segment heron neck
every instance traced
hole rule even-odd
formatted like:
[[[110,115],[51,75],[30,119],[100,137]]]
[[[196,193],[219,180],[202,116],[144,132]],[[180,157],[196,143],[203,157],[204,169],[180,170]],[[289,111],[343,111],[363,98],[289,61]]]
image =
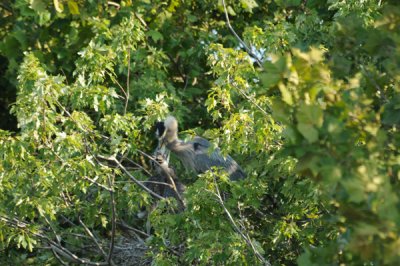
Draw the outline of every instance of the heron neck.
[[[186,152],[193,146],[189,144],[191,143],[183,142],[185,141],[179,139],[175,139],[167,144],[166,147],[173,152],[178,153]]]
[[[167,145],[166,146],[168,149],[173,150],[177,149],[179,145],[182,141],[177,138],[173,139],[172,141],[168,141]]]
[[[167,135],[166,138],[168,144],[171,143],[175,142],[176,141],[180,141],[178,138],[177,134],[173,134],[171,135]]]
[[[193,143],[191,142],[186,142],[179,139],[176,139],[166,145],[167,149],[168,149],[177,156],[177,157],[182,163],[186,169],[193,170],[195,169],[195,162],[194,164],[195,153],[193,147]]]

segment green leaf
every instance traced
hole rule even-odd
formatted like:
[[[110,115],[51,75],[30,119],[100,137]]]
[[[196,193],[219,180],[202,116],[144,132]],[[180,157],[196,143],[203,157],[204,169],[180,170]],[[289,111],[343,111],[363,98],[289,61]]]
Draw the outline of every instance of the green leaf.
[[[258,5],[256,1],[254,0],[240,0],[241,3],[244,9],[249,12],[252,12],[253,9],[257,7],[258,7]]]
[[[330,185],[336,184],[341,178],[342,177],[342,173],[341,168],[335,165],[324,165],[321,170],[321,173],[325,181]]]
[[[293,105],[293,99],[291,94],[287,87],[284,84],[280,83],[279,82],[279,86],[278,86],[280,91],[281,91],[283,101],[287,103],[289,105]]]
[[[321,127],[323,123],[323,112],[321,108],[317,105],[312,105],[302,104],[298,109],[297,114],[296,112],[296,117],[299,123],[314,125],[318,127]]]
[[[278,84],[278,83],[281,79],[281,77],[275,73],[264,73],[260,75],[261,80],[263,84],[266,88],[270,88],[273,87]]]
[[[366,195],[364,189],[364,183],[359,179],[355,176],[352,176],[348,178],[340,181],[346,190],[349,198],[349,201],[357,203],[361,202],[365,199]]]
[[[42,12],[46,11],[46,4],[42,1],[44,0],[32,0],[31,3],[31,8],[37,12],[40,13],[44,13]]]
[[[262,82],[265,87],[270,88],[278,84],[278,82],[282,79],[284,71],[286,70],[286,61],[285,57],[281,56],[280,57],[272,56],[272,61],[267,60],[264,64],[264,72],[260,76]]]
[[[69,0],[68,3],[68,7],[70,11],[71,14],[75,15],[79,15],[80,13],[78,4],[73,0]]]
[[[234,16],[236,16],[236,14],[234,10],[231,6],[227,6],[227,10],[229,15]]]
[[[163,36],[162,35],[159,31],[154,30],[150,30],[145,34],[148,36],[149,36],[156,42],[160,40],[163,40]]]
[[[103,226],[105,229],[108,223],[107,218],[107,217],[103,215],[100,216],[102,226]]]
[[[290,110],[284,102],[280,100],[276,99],[275,98],[272,102],[272,114],[274,118],[278,121],[285,123],[289,123],[290,114]]]
[[[288,7],[297,6],[301,4],[301,0],[275,0],[276,4],[279,6],[284,7]]]
[[[398,95],[397,95],[391,99],[388,103],[384,105],[384,108],[382,118],[382,122],[386,125],[400,125],[400,96]]]
[[[307,250],[297,258],[297,262],[299,266],[311,266],[316,264],[312,263],[311,258],[311,253]]]
[[[318,132],[315,128],[315,127],[309,124],[299,123],[297,126],[297,128],[302,135],[309,141],[307,142],[313,143],[317,141],[318,139]]]

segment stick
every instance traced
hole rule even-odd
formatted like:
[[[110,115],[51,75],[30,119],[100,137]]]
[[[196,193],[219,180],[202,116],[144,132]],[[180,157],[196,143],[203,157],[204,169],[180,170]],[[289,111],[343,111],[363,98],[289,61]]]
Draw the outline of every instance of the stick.
[[[245,49],[248,54],[254,59],[255,59],[259,67],[263,68],[262,62],[260,60],[251,50],[246,44],[239,36],[235,31],[232,26],[230,22],[225,2],[225,0],[222,0],[223,5],[226,19],[227,25],[229,29],[238,40],[240,43]]]
[[[124,110],[124,115],[126,114],[129,100],[130,92],[130,69],[131,65],[130,58],[130,48],[128,48],[128,66],[127,79],[126,98]]]
[[[165,198],[156,193],[152,191],[148,188],[142,184],[142,183],[129,173],[129,171],[116,159],[112,157],[106,157],[101,155],[97,155],[97,157],[98,157],[105,160],[109,160],[115,162],[122,171],[135,183],[147,192],[158,199],[163,199]]]
[[[237,233],[245,240],[246,244],[250,247],[257,258],[261,261],[263,265],[267,266],[271,266],[271,264],[269,261],[265,260],[263,256],[256,250],[249,236],[244,233],[237,225],[228,209],[226,207],[224,203],[219,190],[218,185],[214,176],[214,184],[216,189],[216,193],[213,194],[216,195],[217,199],[224,211],[227,216],[229,221],[234,228]]]
[[[115,241],[116,223],[116,205],[115,198],[113,190],[110,191],[111,202],[110,202],[112,214],[112,229],[110,246],[108,255],[107,260],[110,264],[113,264],[112,257],[114,246]],[[114,178],[108,177],[109,186],[112,188],[113,188],[113,184]]]

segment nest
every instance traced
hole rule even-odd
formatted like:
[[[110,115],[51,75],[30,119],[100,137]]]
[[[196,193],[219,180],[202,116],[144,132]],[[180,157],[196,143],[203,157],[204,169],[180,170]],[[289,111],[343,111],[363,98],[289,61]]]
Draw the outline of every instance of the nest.
[[[151,265],[152,259],[148,254],[149,249],[143,241],[138,239],[132,238],[121,237],[115,245],[114,250],[113,259],[116,265],[125,266],[146,266]]]

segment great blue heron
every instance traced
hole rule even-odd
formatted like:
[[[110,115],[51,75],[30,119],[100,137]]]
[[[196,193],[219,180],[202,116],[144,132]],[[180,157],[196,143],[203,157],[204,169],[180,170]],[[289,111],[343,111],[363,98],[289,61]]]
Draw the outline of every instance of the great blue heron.
[[[227,172],[231,180],[237,180],[245,178],[247,176],[242,169],[233,158],[229,156],[225,157],[222,156],[219,149],[217,147],[210,155],[209,152],[210,143],[206,139],[196,136],[191,140],[186,142],[178,138],[178,123],[175,117],[169,115],[164,122],[158,122],[156,125],[156,134],[159,140],[159,150],[164,151],[166,148],[176,155],[185,167],[186,169],[191,170],[197,173],[203,173],[214,166],[224,168]]]

